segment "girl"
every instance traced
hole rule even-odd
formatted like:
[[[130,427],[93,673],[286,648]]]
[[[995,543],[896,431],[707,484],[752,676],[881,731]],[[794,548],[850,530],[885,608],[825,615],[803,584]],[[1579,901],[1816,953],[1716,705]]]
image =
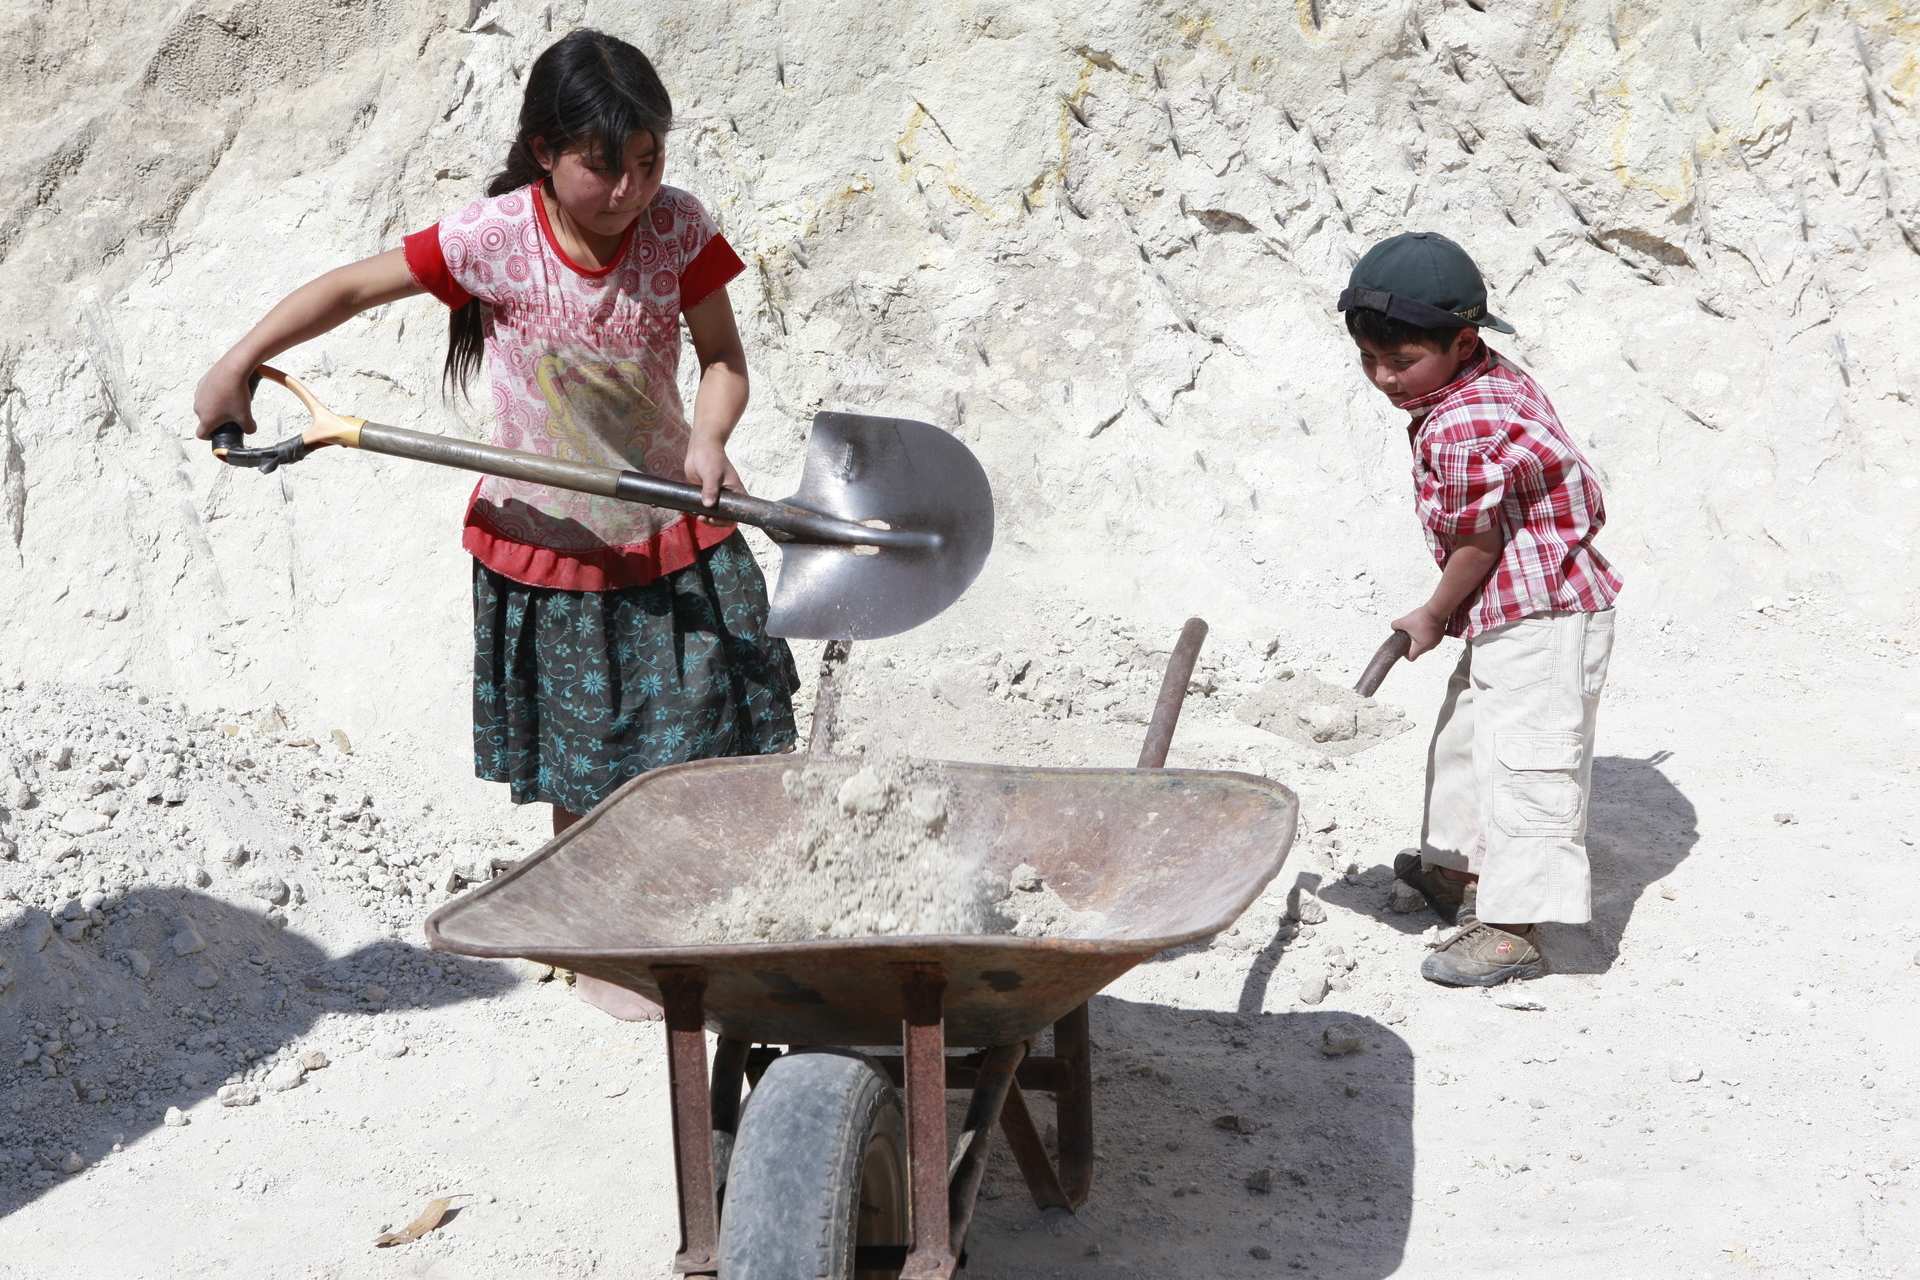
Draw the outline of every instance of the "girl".
[[[740,482],[724,448],[748,401],[747,366],[724,285],[744,267],[694,196],[662,184],[672,103],[649,60],[630,44],[593,30],[576,30],[546,50],[531,67],[515,140],[486,194],[392,250],[325,274],[287,296],[203,377],[194,400],[202,439],[227,420],[254,431],[246,379],[256,366],[368,309],[425,291],[451,308],[445,386],[463,389],[486,355],[497,445],[660,474],[679,467],[709,503]],[[475,620],[474,741],[478,776],[507,783],[514,803],[549,803],[556,835],[629,778],[686,759],[783,751],[797,739],[791,697],[799,680],[788,645],[767,635],[765,580],[734,527],[653,508],[491,477],[476,486],[466,514],[463,544],[472,555]],[[691,423],[685,418],[676,380],[684,315],[701,371]]]

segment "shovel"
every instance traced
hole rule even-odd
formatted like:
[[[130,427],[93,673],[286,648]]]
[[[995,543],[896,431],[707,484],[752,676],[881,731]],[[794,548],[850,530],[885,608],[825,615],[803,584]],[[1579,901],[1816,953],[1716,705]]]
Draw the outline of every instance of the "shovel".
[[[226,423],[212,433],[213,454],[230,464],[269,472],[332,444],[757,526],[780,546],[783,559],[771,602],[768,630],[788,638],[865,640],[896,634],[928,621],[958,599],[978,575],[991,548],[994,518],[990,484],[975,456],[955,437],[922,421],[834,412],[816,413],[797,492],[778,503],[724,489],[711,507],[702,504],[700,488],[631,470],[556,458],[365,421],[329,411],[300,381],[263,364],[257,374],[283,386],[299,398],[313,419],[304,434],[269,447],[247,448],[239,425]]]

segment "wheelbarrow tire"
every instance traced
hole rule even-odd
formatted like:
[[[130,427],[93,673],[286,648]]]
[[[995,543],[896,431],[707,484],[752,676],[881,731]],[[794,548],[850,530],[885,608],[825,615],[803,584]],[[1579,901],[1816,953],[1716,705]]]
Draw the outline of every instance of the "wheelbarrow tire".
[[[744,1109],[730,1158],[719,1245],[719,1280],[881,1280],[898,1275],[898,1269],[855,1270],[859,1245],[904,1246],[908,1241],[907,1178],[904,1118],[898,1093],[882,1070],[867,1057],[846,1051],[820,1050],[786,1054],[771,1064]]]

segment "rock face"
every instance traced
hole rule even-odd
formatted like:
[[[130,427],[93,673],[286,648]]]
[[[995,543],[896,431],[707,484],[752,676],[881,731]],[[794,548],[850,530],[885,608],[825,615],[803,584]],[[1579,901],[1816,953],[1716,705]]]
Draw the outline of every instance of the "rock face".
[[[1880,474],[1920,376],[1909,334],[1920,329],[1920,114],[1897,6],[1667,5],[1635,0],[1524,6],[1324,0],[1316,5],[928,5],[918,21],[873,24],[869,4],[674,3],[593,12],[654,55],[677,105],[667,180],[699,194],[752,268],[732,284],[756,391],[733,451],[752,484],[773,491],[797,474],[799,430],[815,405],[919,416],[959,431],[995,475],[1002,525],[986,580],[904,651],[1036,606],[1140,612],[1134,582],[1176,579],[1221,617],[1259,610],[1323,628],[1385,587],[1404,606],[1431,574],[1416,555],[1377,556],[1377,584],[1319,580],[1330,547],[1398,546],[1411,536],[1395,415],[1360,379],[1332,303],[1357,252],[1409,226],[1449,232],[1475,250],[1518,337],[1502,348],[1533,369],[1604,470],[1616,528],[1601,543],[1629,562],[1637,610],[1728,614],[1756,596],[1833,586],[1916,533],[1916,507]],[[0,650],[29,677],[89,679],[112,673],[195,700],[272,696],[351,735],[458,741],[468,712],[441,691],[467,667],[458,478],[418,465],[327,454],[271,478],[223,471],[187,434],[196,377],[270,303],[321,270],[395,245],[475,195],[505,151],[530,58],[588,11],[579,3],[452,6],[433,0],[342,7],[305,0],[146,7],[106,0],[79,23],[46,6],[9,6],[0,27],[17,119],[0,173],[0,600]],[[387,306],[283,360],[340,410],[429,430],[479,433],[483,415],[436,394],[445,323],[433,301]],[[1860,620],[1892,626],[1912,616],[1912,592],[1891,586],[1846,595]],[[271,389],[258,402],[266,437],[292,434],[291,400]],[[1125,571],[1059,567],[1053,548],[1090,545]],[[346,558],[319,533],[377,529]],[[409,607],[405,644],[390,631],[398,602]]]

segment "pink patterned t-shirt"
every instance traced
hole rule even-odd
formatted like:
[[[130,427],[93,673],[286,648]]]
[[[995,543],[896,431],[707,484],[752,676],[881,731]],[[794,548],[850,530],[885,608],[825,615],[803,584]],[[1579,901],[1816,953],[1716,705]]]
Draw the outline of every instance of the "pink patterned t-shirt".
[[[592,271],[570,260],[553,235],[541,187],[537,185],[475,201],[437,224],[404,239],[406,261],[416,282],[451,308],[480,301],[493,408],[493,443],[509,448],[680,478],[690,433],[677,386],[681,315],[738,274],[744,266],[692,194],[666,186],[633,224],[608,267]],[[517,582],[573,590],[604,590],[643,584],[693,563],[699,551],[727,538],[732,526],[703,524],[682,513],[520,481],[486,476],[475,489],[466,516],[463,544],[482,563]]]

